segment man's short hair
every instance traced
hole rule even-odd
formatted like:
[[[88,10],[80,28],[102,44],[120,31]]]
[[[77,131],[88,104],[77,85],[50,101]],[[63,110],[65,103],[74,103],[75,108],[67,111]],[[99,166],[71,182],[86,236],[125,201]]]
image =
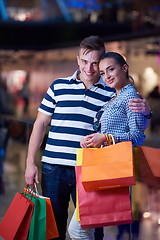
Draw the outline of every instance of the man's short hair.
[[[80,49],[84,48],[85,49],[87,50],[83,53],[86,53],[86,55],[89,51],[94,50],[102,50],[102,54],[106,53],[105,52],[105,46],[103,40],[98,36],[90,36],[85,38],[81,41],[80,45]]]

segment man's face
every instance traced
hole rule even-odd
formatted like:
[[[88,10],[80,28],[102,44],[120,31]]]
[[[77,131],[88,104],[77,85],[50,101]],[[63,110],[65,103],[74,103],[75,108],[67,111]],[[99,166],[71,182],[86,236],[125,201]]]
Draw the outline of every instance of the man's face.
[[[93,84],[97,82],[99,78],[99,61],[101,54],[102,56],[102,51],[94,50],[89,50],[91,51],[82,48],[79,52],[79,56],[77,56],[77,61],[79,66],[80,74],[79,76],[81,81],[83,81],[86,86]]]

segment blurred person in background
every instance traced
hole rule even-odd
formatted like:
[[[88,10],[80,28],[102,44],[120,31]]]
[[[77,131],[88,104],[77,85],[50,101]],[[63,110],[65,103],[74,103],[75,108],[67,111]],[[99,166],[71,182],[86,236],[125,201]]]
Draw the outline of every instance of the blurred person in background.
[[[150,125],[150,129],[152,133],[157,133],[157,131],[160,131],[160,86],[156,86],[151,93],[150,92],[147,98],[148,103],[149,103],[152,110],[154,114],[153,115],[151,119]]]
[[[4,167],[4,163],[6,155],[6,151],[8,139],[8,123],[7,119],[3,118],[3,116],[0,119],[0,194],[4,194],[5,190],[3,189],[5,188],[4,185],[3,175]],[[0,80],[0,115],[5,115],[11,114],[11,112],[8,105],[8,101],[7,90],[5,82],[5,80],[1,79]]]

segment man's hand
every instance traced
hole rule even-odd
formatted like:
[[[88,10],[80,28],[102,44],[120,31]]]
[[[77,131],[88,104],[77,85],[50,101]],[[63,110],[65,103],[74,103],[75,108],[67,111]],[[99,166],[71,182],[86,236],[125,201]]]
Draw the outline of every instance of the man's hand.
[[[25,178],[26,184],[31,185],[35,182],[36,183],[38,184],[39,183],[38,174],[38,169],[36,165],[34,164],[30,165],[32,164],[28,165],[27,166],[25,172]]]
[[[151,111],[151,109],[149,105],[146,100],[145,100],[141,94],[137,93],[141,99],[136,98],[130,99],[129,106],[130,109],[134,112],[142,113],[144,115],[148,115]]]

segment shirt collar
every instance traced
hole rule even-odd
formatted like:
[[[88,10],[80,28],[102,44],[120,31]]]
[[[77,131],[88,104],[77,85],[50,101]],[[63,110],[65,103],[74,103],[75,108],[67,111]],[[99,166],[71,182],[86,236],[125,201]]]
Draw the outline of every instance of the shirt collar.
[[[103,81],[101,75],[99,79],[98,81],[99,82],[97,82],[92,85],[96,86],[100,86],[105,87],[106,85],[107,84]]]
[[[99,87],[101,86],[104,87],[106,86],[105,82],[103,81],[101,75],[98,81],[99,82],[97,82],[92,85]],[[74,80],[78,82],[79,81],[81,81],[77,79],[77,75],[79,74],[79,70],[78,70],[76,71],[75,71],[73,75],[69,77],[68,76],[68,80]]]
[[[73,75],[67,78],[70,82],[72,80],[79,81],[77,78],[78,72],[80,70],[76,70],[78,71],[75,71]]]

